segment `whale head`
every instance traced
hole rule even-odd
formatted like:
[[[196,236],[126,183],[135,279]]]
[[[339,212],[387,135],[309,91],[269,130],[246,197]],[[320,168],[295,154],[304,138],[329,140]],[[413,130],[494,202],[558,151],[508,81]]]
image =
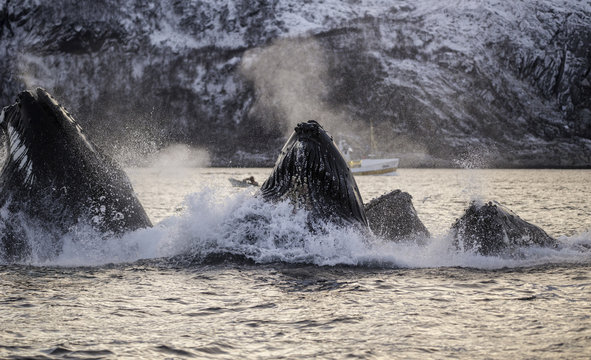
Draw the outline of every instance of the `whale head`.
[[[97,153],[95,145],[90,141],[80,125],[74,119],[48,92],[41,88],[32,91],[23,91],[18,95],[16,103],[2,109],[0,117],[0,127],[6,135],[7,143],[7,157],[3,171],[11,173],[13,179],[28,187],[39,181],[46,186],[57,177],[68,172],[55,169],[76,170],[77,165],[81,162],[88,162],[88,157],[103,156]],[[73,171],[70,176],[75,175],[77,171]]]
[[[0,127],[6,135],[6,157],[0,176],[0,205],[9,201],[20,203],[19,207],[29,214],[58,222],[63,219],[69,219],[69,223],[77,222],[81,217],[98,224],[99,229],[118,232],[152,225],[133,191],[130,181],[118,164],[92,143],[80,125],[65,108],[60,105],[45,89],[38,88],[33,91],[24,91],[19,94],[15,103],[3,109],[0,116]]]
[[[298,124],[282,149],[271,175],[261,187],[261,193],[264,199],[275,201],[289,199],[296,207],[307,209],[312,216],[322,220],[344,225],[353,224],[367,227],[367,221],[361,196],[354,178],[347,164],[332,138],[317,121],[311,120],[307,122]]]

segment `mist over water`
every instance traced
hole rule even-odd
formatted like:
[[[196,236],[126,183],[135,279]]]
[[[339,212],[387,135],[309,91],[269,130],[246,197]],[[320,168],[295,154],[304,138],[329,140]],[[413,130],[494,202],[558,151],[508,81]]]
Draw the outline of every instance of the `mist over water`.
[[[206,150],[202,149],[193,148],[185,144],[173,144],[151,155],[147,162],[147,167],[150,167],[165,170],[184,168],[196,168],[194,167],[204,168],[210,166],[210,158],[208,153]]]
[[[261,118],[268,127],[281,129],[286,135],[290,133],[297,123],[308,120],[318,120],[330,133],[346,133],[351,134],[355,128],[350,115],[342,108],[331,105],[328,98],[330,94],[328,60],[325,51],[315,39],[302,37],[277,40],[268,46],[249,50],[243,55],[240,67],[240,71],[248,80],[253,82],[255,87],[255,101],[250,111],[250,116]]]
[[[32,54],[21,52],[18,56],[18,72],[17,76],[27,89],[32,89],[36,87],[44,87],[51,91],[56,83],[55,78],[57,74],[46,65],[43,57]]]

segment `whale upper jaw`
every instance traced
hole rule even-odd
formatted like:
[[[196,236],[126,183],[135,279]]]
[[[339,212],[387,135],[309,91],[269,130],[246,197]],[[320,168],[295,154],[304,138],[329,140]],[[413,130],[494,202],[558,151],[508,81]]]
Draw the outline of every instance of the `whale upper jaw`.
[[[316,217],[333,222],[343,224],[355,224],[364,227],[368,226],[361,197],[354,178],[331,136],[314,119],[297,125],[282,150],[271,175],[261,187],[261,193],[264,199],[274,201],[288,199],[298,207],[307,209]]]

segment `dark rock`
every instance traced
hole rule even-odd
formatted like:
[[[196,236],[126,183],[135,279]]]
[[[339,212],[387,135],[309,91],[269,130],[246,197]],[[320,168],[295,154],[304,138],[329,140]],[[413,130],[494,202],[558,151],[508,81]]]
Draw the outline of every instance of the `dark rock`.
[[[97,143],[124,161],[132,154],[144,155],[172,143],[181,142],[209,149],[214,165],[245,165],[272,166],[275,150],[292,124],[282,124],[289,107],[273,112],[267,107],[254,106],[269,93],[268,104],[279,104],[275,87],[262,94],[257,84],[240,72],[245,53],[254,48],[272,48],[277,40],[296,42],[298,38],[307,37],[318,43],[325,71],[318,73],[323,90],[311,89],[300,72],[281,68],[286,62],[280,60],[266,70],[270,73],[292,72],[293,78],[280,80],[281,89],[300,83],[321,95],[316,100],[326,109],[335,109],[338,119],[355,129],[367,130],[369,119],[373,120],[377,141],[385,152],[419,154],[411,158],[400,154],[402,166],[449,166],[467,149],[486,149],[481,167],[591,166],[591,132],[588,119],[591,108],[591,11],[587,1],[556,4],[549,0],[530,2],[502,2],[487,0],[477,4],[403,0],[396,2],[345,1],[329,7],[322,1],[240,0],[221,4],[212,0],[113,1],[67,0],[56,2],[29,0],[6,0],[0,3],[0,105],[8,105],[21,89],[42,85],[60,98],[68,99],[66,105],[77,117],[85,119],[83,126]],[[358,130],[348,135],[357,136],[356,153],[368,152]],[[477,150],[468,156],[482,159],[483,151]],[[294,96],[288,104],[304,100]]]
[[[466,251],[474,251],[483,255],[498,255],[522,247],[534,246],[551,247],[557,245],[557,241],[540,228],[523,220],[507,208],[496,202],[490,202],[483,204],[473,201],[465,212],[465,214],[452,225],[452,231],[455,246]]]
[[[365,207],[366,216],[368,220],[370,228],[375,234],[384,238],[397,241],[406,240],[416,240],[421,242],[430,236],[429,232],[419,218],[412,203],[412,196],[409,194],[400,190],[395,190],[370,201]]]

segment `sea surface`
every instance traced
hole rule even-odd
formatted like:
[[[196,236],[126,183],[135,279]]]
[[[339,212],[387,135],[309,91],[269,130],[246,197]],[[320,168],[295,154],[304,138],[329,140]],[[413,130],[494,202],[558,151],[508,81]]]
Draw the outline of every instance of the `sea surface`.
[[[255,198],[256,188],[233,188],[227,178],[242,179],[252,175],[261,183],[270,173],[270,169],[188,168],[170,167],[128,169],[128,174],[155,227],[107,240],[80,228],[64,238],[60,256],[50,259],[38,250],[23,264],[0,264],[0,358],[62,359],[189,358],[236,359],[326,358],[495,359],[589,359],[591,355],[591,170],[490,170],[400,169],[396,176],[357,177],[357,181],[365,202],[397,188],[410,193],[419,216],[433,235],[424,246],[411,242],[395,244],[348,229],[328,228],[325,234],[311,234],[306,230],[306,213],[294,211],[286,204],[268,205]],[[526,248],[517,255],[487,256],[456,251],[447,232],[471,201],[498,201],[558,239],[561,245],[556,249]]]

